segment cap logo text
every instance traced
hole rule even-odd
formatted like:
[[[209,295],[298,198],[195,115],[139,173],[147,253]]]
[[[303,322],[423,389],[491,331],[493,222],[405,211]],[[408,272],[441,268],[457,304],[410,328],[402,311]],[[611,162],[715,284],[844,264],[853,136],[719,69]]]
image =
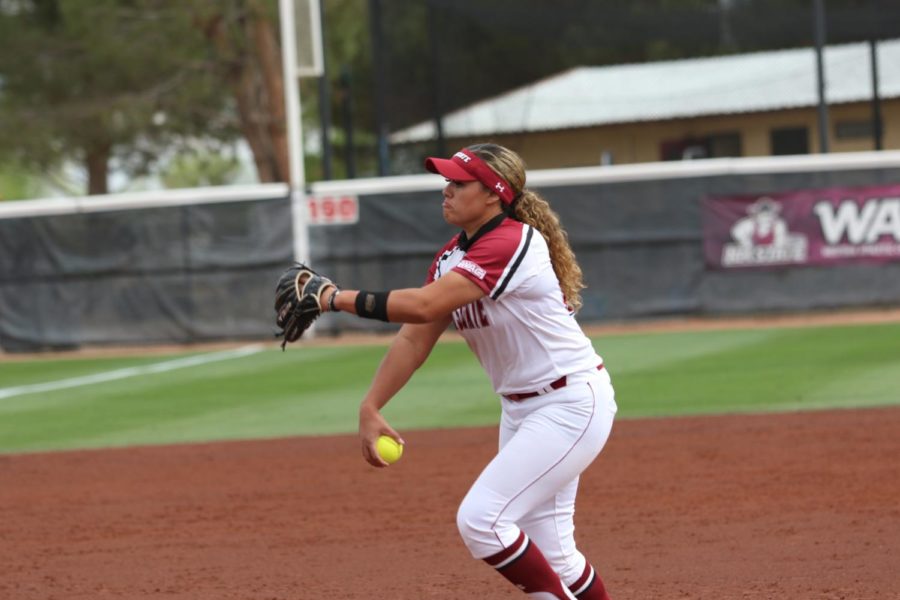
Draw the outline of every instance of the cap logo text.
[[[471,161],[471,157],[460,151],[454,154],[454,157],[459,159],[467,163]]]

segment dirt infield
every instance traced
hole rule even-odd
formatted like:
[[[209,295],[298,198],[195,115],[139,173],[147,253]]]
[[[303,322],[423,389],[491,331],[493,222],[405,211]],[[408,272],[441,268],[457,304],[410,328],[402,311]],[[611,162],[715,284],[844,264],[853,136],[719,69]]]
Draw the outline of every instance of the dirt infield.
[[[409,445],[401,463],[382,471],[364,465],[353,436],[0,456],[0,598],[14,600],[129,598],[278,600],[351,599],[495,599],[524,597],[484,565],[469,558],[455,530],[455,508],[496,445],[493,428],[404,433]],[[602,571],[614,600],[695,599],[887,600],[900,598],[900,462],[900,408],[789,414],[619,421],[608,446],[583,478],[576,524],[580,545]]]

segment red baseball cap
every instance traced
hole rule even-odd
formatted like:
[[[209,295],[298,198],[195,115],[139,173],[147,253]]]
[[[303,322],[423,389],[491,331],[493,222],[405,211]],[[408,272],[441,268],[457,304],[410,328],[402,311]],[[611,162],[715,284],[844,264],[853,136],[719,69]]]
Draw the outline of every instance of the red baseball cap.
[[[459,181],[479,181],[494,193],[498,195],[504,204],[511,204],[514,198],[514,192],[510,185],[479,157],[466,149],[462,149],[454,154],[452,158],[446,159],[431,157],[425,159],[425,167],[428,171],[441,175],[450,180]]]

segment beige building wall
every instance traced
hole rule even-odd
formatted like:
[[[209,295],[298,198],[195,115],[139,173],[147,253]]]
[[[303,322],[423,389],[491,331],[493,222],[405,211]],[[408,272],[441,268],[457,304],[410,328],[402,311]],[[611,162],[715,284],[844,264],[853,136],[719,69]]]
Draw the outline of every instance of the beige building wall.
[[[661,145],[665,141],[738,133],[740,137],[740,156],[769,156],[773,154],[771,139],[772,129],[804,127],[808,130],[807,140],[809,153],[819,153],[818,114],[815,107],[774,112],[708,116],[658,122],[635,123],[524,134],[490,136],[489,140],[483,138],[448,140],[448,147],[455,148],[479,141],[493,141],[507,146],[519,152],[531,169],[595,166],[611,160],[613,164],[661,161]],[[865,129],[871,118],[871,104],[867,102],[829,106],[830,136],[830,152],[846,152],[874,150],[874,139]],[[882,101],[883,149],[900,149],[900,98]]]

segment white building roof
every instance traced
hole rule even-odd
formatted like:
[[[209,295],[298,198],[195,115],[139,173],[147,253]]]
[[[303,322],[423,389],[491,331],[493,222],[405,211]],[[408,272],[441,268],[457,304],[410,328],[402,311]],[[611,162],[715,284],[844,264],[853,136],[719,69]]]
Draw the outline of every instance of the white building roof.
[[[817,106],[816,52],[812,47],[725,56],[624,65],[575,68],[546,79],[446,114],[442,120],[446,137],[469,137],[496,134],[542,131],[644,121],[652,121],[710,115],[742,113]],[[828,46],[825,52],[826,99],[828,103],[843,103],[868,100],[873,96],[869,43]],[[900,97],[900,39],[878,42],[878,65],[879,93],[882,98]],[[430,140],[436,137],[435,123],[431,120],[394,132],[390,139],[394,144]]]

